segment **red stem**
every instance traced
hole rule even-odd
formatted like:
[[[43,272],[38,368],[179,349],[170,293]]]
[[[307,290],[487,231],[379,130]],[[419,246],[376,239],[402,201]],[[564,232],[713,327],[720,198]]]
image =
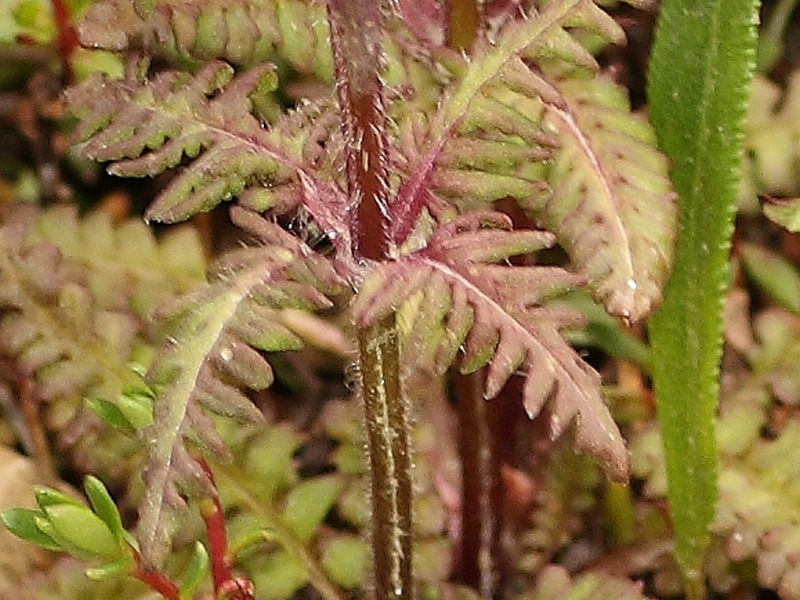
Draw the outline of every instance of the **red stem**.
[[[389,257],[391,248],[389,204],[390,194],[388,163],[389,152],[381,74],[383,59],[381,45],[383,30],[380,0],[328,0],[332,44],[335,62],[338,98],[343,122],[349,203],[354,214],[353,231],[353,253],[358,258],[380,261]],[[411,507],[412,503],[411,464],[409,444],[408,404],[401,388],[399,346],[394,314],[358,331],[361,388],[370,461],[372,516],[372,540],[375,597],[379,599],[411,600],[414,596],[413,555]]]
[[[382,63],[381,44],[382,24],[379,3],[375,0],[329,0],[329,17],[332,29],[332,40],[337,76],[337,91],[344,121],[344,130],[346,141],[346,163],[349,196],[355,215],[353,243],[355,256],[379,261],[386,257],[389,249],[388,187],[388,142],[386,133],[383,88],[380,73]]]
[[[515,452],[516,425],[522,412],[519,396],[519,382],[513,377],[497,397],[488,402],[483,396],[485,373],[483,369],[470,375],[455,374],[455,387],[459,417],[459,442],[462,465],[462,529],[455,576],[456,580],[477,590],[483,600],[503,597],[511,566],[503,541],[509,535],[508,499],[502,474],[504,468],[513,464]]]
[[[75,51],[79,46],[77,35],[72,23],[71,16],[66,5],[64,0],[51,0],[56,24],[58,32],[57,43],[58,52],[61,58],[63,68],[64,78],[71,81],[73,74],[70,62],[70,59]]]
[[[219,597],[226,584],[233,579],[231,561],[228,551],[227,534],[223,508],[218,494],[214,493],[212,497],[203,500],[200,504],[200,512],[205,524],[209,541],[211,567],[215,593],[215,597]],[[195,459],[201,467],[216,489],[212,472],[210,467],[203,457],[197,455]]]
[[[142,566],[141,556],[137,551],[135,554],[136,568],[132,575],[160,594],[168,600],[180,600],[180,592],[178,586],[161,571],[157,571],[149,570]]]

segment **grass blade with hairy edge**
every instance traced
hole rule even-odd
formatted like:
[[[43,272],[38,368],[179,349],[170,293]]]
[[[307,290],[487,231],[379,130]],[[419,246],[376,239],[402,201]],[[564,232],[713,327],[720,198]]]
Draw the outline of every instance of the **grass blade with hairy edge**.
[[[688,599],[704,598],[703,558],[709,541],[708,527],[714,515],[717,495],[717,457],[715,441],[715,416],[719,388],[718,377],[722,346],[722,311],[729,266],[728,261],[750,80],[755,64],[756,28],[759,0],[664,0],[649,72],[650,110],[661,148],[674,161],[673,182],[680,196],[681,216],[675,267],[661,311],[652,319],[653,369],[659,416],[665,444],[670,501],[677,541],[676,555],[684,573]]]

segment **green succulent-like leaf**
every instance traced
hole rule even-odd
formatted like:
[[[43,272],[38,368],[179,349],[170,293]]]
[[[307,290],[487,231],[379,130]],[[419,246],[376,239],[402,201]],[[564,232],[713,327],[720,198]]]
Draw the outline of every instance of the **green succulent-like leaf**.
[[[38,545],[48,550],[55,551],[62,551],[62,546],[55,540],[40,529],[36,522],[37,517],[41,518],[42,514],[40,511],[20,508],[11,508],[0,513],[0,518],[7,529],[16,536],[27,541]]]
[[[261,352],[274,352],[298,347],[300,340],[280,323],[277,315],[282,308],[326,308],[332,304],[320,290],[336,293],[343,283],[324,258],[313,254],[305,244],[285,232],[278,226],[242,209],[232,212],[236,223],[251,233],[263,245],[240,248],[222,256],[212,268],[209,285],[166,306],[160,311],[164,345],[147,378],[157,391],[153,425],[141,433],[148,440],[149,460],[144,474],[147,488],[140,510],[138,534],[144,557],[154,565],[162,561],[169,546],[174,509],[182,507],[181,492],[192,497],[210,493],[206,479],[185,445],[187,440],[213,453],[217,459],[224,459],[229,454],[206,411],[244,420],[262,420],[261,414],[236,386],[262,389],[272,384],[272,371]]]
[[[53,488],[42,486],[35,486],[34,490],[37,506],[43,511],[53,506],[66,505],[83,506],[80,502],[73,497]]]
[[[117,405],[104,399],[92,398],[86,400],[87,407],[101,418],[104,422],[121,431],[128,434],[133,434],[137,431],[134,426],[124,415]]]
[[[370,562],[369,550],[364,541],[356,537],[338,537],[324,545],[321,561],[326,571],[337,584],[345,589],[358,589],[366,579]]]
[[[192,558],[183,576],[180,589],[180,600],[188,600],[193,598],[195,593],[208,574],[210,562],[208,551],[202,543],[196,541]]]
[[[99,566],[86,569],[85,573],[87,578],[96,581],[100,581],[110,579],[124,579],[130,572],[134,565],[133,557],[127,556],[122,559],[106,563]]]
[[[97,478],[90,475],[85,478],[84,485],[84,489],[95,513],[105,524],[120,544],[124,541],[125,531],[119,511],[113,499],[101,481]]]
[[[133,386],[127,386],[123,391],[122,395],[118,398],[117,405],[126,420],[138,431],[153,424],[153,406],[155,395],[151,389],[144,385],[135,385]]]
[[[284,512],[284,520],[301,541],[307,542],[318,529],[337,499],[343,487],[343,480],[335,476],[324,476],[306,480],[293,488],[287,496]]]
[[[93,558],[112,559],[120,557],[123,553],[120,544],[103,520],[88,508],[80,505],[63,503],[49,506],[43,509],[43,516],[36,519],[37,526],[41,529],[43,533],[57,541],[61,545],[62,550],[81,558]]]
[[[253,579],[253,583],[262,595],[269,600],[278,600],[291,598],[303,587],[308,584],[308,578],[306,568],[298,558],[286,551],[279,551],[269,555],[260,566]]]

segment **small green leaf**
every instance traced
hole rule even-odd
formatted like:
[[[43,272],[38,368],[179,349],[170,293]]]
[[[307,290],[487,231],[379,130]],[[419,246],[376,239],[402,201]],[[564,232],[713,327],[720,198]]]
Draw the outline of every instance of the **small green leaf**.
[[[599,348],[611,356],[618,357],[631,362],[642,368],[646,373],[650,373],[650,351],[647,346],[628,331],[619,320],[615,318],[596,304],[588,294],[582,291],[570,293],[554,304],[564,304],[583,313],[587,318],[587,323],[581,330],[571,332],[567,331],[565,335],[573,345],[595,347]]]
[[[349,590],[357,588],[365,583],[370,563],[370,553],[367,544],[359,538],[354,536],[344,536],[335,538],[325,545],[322,554],[322,565],[326,572],[337,585]]]
[[[111,402],[100,398],[89,398],[86,402],[89,409],[103,419],[103,421],[122,432],[132,434],[136,432],[136,429],[117,406]]]
[[[796,314],[800,314],[800,274],[790,262],[781,256],[762,247],[751,244],[743,244],[740,250],[744,265],[747,272],[754,282],[775,300],[779,304]]]
[[[120,410],[125,417],[137,430],[145,428],[153,424],[153,412],[154,396],[152,391],[146,388],[136,387],[130,387],[123,390],[122,394],[118,399],[118,405]]]
[[[45,510],[51,506],[66,504],[81,507],[83,506],[74,498],[52,488],[41,486],[35,486],[34,490],[37,503],[42,510]]]
[[[84,488],[94,511],[97,515],[106,525],[119,542],[123,541],[125,532],[119,511],[114,501],[101,481],[96,477],[89,475],[84,479]]]
[[[130,572],[134,566],[133,560],[129,555],[124,558],[117,561],[107,563],[97,567],[86,569],[85,573],[87,577],[92,580],[97,581],[119,577]]]
[[[199,541],[195,543],[192,559],[184,575],[180,590],[180,596],[181,600],[188,600],[192,598],[209,571],[209,555],[205,546]]]
[[[245,471],[252,482],[258,486],[259,492],[264,501],[270,501],[279,491],[284,489],[294,482],[296,475],[292,458],[301,441],[297,432],[288,426],[280,425],[271,428],[263,435],[258,437],[248,448],[245,460]]]
[[[36,522],[36,517],[40,517],[44,516],[38,511],[20,508],[13,508],[3,511],[0,515],[0,519],[8,530],[13,534],[18,537],[52,551],[62,551],[61,546],[52,538],[40,530]]]
[[[278,551],[269,555],[264,564],[254,572],[253,582],[259,593],[259,598],[266,600],[280,600],[292,598],[296,592],[308,583],[308,575],[306,566],[295,556],[285,551]]]
[[[800,198],[794,198],[790,199],[768,199],[763,208],[764,213],[770,220],[794,233],[800,231]]]
[[[62,543],[64,549],[81,557],[94,557],[108,559],[118,558],[123,551],[111,531],[99,517],[86,507],[72,504],[58,504],[49,506],[45,509],[46,521],[49,526],[43,527],[42,519],[37,519],[37,525],[48,535],[55,533],[55,538]]]
[[[239,558],[242,554],[256,546],[277,540],[274,531],[268,528],[262,528],[258,529],[248,529],[229,543],[229,555],[235,560]]]
[[[310,540],[325,518],[339,495],[343,487],[343,480],[336,476],[322,476],[306,480],[293,488],[288,495],[284,515],[285,522],[294,532],[301,541],[306,542]]]

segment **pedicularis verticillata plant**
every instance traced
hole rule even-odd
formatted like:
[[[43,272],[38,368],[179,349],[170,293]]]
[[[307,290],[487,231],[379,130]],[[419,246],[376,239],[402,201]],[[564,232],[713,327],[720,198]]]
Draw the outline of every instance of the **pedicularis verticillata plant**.
[[[120,52],[126,59],[125,77],[93,76],[67,92],[66,103],[76,118],[77,155],[108,163],[108,172],[122,177],[153,177],[176,170],[144,214],[149,222],[176,223],[225,202],[247,242],[221,254],[210,267],[206,282],[178,290],[152,314],[162,342],[143,377],[124,372],[92,407],[108,421],[137,435],[148,449],[135,540],[123,530],[118,512],[97,479],[86,482],[93,512],[63,496],[41,491],[38,510],[5,513],[10,528],[43,545],[106,560],[102,572],[128,571],[170,599],[192,597],[209,564],[216,598],[251,598],[253,583],[232,573],[221,500],[211,472],[228,454],[211,414],[258,422],[264,417],[245,393],[272,384],[271,356],[300,346],[306,335],[288,313],[341,310],[358,351],[352,356],[366,434],[370,483],[371,583],[378,598],[414,598],[414,453],[411,424],[425,414],[426,395],[405,383],[420,372],[457,390],[463,462],[459,522],[458,578],[489,598],[504,593],[504,490],[500,482],[504,436],[513,429],[520,404],[531,418],[543,413],[552,439],[571,431],[576,449],[599,459],[612,481],[626,482],[630,466],[624,440],[602,397],[599,376],[566,341],[561,331],[581,325],[581,314],[551,300],[584,286],[608,312],[633,325],[658,306],[670,269],[678,206],[668,178],[668,161],[656,150],[653,132],[644,117],[631,111],[624,88],[600,70],[593,54],[609,44],[624,44],[624,31],[594,0],[496,0],[488,2],[313,0],[98,0],[78,27],[82,44]],[[209,552],[199,545],[180,584],[162,573],[179,515],[188,503],[198,502],[209,536]],[[567,253],[568,267],[537,263],[537,252],[558,244]],[[324,578],[309,567],[309,579],[328,599],[337,597]],[[96,548],[83,541],[89,529],[103,539]],[[68,347],[57,355],[65,364],[79,360]],[[24,313],[23,301],[12,296],[3,302]],[[642,9],[648,0],[629,0]],[[285,78],[305,85],[282,85]]]

